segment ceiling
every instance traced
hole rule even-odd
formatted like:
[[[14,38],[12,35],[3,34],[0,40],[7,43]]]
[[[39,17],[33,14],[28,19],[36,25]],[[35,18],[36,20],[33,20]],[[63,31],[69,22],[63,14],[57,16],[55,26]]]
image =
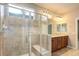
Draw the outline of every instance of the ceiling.
[[[53,12],[58,14],[62,14],[60,15],[68,13],[72,11],[75,11],[79,9],[79,4],[77,3],[36,3],[36,5],[37,5],[44,8],[48,9]]]

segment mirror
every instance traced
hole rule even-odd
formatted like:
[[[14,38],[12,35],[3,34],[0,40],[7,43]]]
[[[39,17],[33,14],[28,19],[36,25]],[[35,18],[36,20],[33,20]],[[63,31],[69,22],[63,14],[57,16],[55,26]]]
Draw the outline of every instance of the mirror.
[[[57,24],[57,32],[67,32],[67,24],[63,23],[65,24]]]
[[[48,27],[48,34],[52,34],[52,24],[49,24]]]

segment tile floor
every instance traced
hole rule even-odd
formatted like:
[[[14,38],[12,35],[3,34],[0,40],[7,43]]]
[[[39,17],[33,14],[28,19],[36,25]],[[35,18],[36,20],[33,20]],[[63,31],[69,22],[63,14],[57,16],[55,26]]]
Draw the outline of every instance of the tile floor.
[[[79,50],[67,48],[64,48],[55,52],[54,51],[52,55],[55,56],[79,56]]]

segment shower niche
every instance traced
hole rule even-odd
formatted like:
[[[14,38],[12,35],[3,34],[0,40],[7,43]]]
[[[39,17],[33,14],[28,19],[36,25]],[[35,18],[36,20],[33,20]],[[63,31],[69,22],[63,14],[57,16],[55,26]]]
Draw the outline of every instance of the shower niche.
[[[1,40],[0,38],[0,48],[1,46],[0,51],[0,55],[5,56],[50,56],[51,54],[51,49],[50,51],[51,47],[50,49],[51,43],[50,34],[48,34],[48,28],[49,22],[47,16],[32,12],[26,10],[22,10],[18,8],[17,8],[13,8],[17,10],[18,9],[19,12],[22,12],[19,14],[9,12],[10,8],[9,10],[9,7],[12,8],[11,6],[7,6],[7,8],[5,5],[6,9],[4,9],[4,12],[6,12],[6,14],[4,13],[5,15],[3,19],[2,28],[2,34],[0,31],[0,35],[3,35],[1,36],[0,36]],[[1,18],[0,20],[1,22]]]

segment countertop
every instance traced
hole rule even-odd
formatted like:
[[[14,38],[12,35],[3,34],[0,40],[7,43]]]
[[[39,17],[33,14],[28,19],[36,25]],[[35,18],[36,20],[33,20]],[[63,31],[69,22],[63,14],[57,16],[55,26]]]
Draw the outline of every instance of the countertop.
[[[58,37],[65,36],[69,36],[67,35],[54,35],[51,37]]]

